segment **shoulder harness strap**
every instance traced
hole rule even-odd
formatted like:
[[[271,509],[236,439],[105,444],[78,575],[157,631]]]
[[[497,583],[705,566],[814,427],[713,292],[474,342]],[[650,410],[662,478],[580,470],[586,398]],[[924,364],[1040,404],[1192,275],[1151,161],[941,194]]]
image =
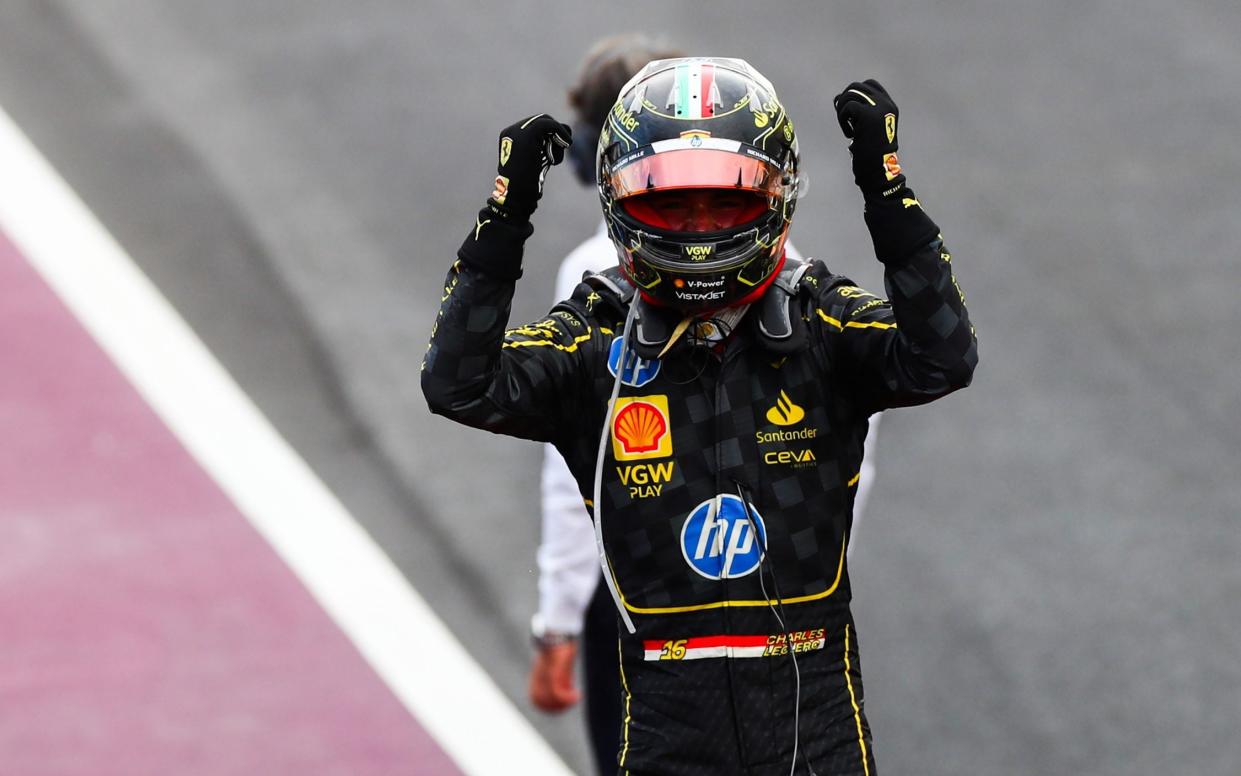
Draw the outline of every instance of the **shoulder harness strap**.
[[[609,291],[622,303],[628,304],[635,294],[635,287],[625,278],[618,265],[596,273],[586,273],[583,277],[583,281],[594,288]]]
[[[633,331],[633,340],[629,345],[641,358],[654,359],[658,357],[671,335],[676,320],[669,319],[669,313],[647,303],[636,293],[636,289],[617,266],[595,273],[589,273],[583,277],[583,282],[600,293],[605,298],[612,300],[623,318],[631,304],[637,307]]]
[[[618,267],[612,267],[599,272],[588,272],[584,274],[582,280],[573,291],[569,299],[558,302],[553,311],[559,309],[568,310],[584,320],[591,317],[604,321],[616,318],[623,320],[627,313],[629,304],[634,296],[634,288],[621,274]]]
[[[756,326],[759,338],[765,348],[778,354],[789,354],[802,349],[807,341],[806,329],[799,305],[793,304],[799,295],[803,277],[812,266],[812,261],[802,261],[786,258],[784,265],[767,292],[755,306]]]

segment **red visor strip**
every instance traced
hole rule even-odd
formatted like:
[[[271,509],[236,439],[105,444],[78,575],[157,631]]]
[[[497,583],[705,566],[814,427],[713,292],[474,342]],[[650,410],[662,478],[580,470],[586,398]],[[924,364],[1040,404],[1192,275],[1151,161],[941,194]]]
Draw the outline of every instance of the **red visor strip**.
[[[701,114],[703,118],[710,118],[714,116],[714,104],[711,99],[712,86],[714,82],[714,75],[715,69],[714,65],[708,64],[703,64],[701,71],[700,96],[701,102]]]

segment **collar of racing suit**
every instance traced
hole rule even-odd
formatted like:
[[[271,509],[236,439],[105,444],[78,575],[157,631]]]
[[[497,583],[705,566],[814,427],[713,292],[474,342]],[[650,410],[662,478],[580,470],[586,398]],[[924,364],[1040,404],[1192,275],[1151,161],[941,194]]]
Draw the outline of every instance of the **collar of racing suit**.
[[[810,264],[790,257],[763,296],[751,305],[746,317],[751,321],[761,345],[773,353],[785,355],[802,350],[808,344],[805,323],[793,301],[797,296],[800,283]],[[668,345],[683,318],[677,311],[652,305],[639,296],[617,266],[588,276],[583,281],[596,288],[608,291],[622,306],[637,305],[637,316],[634,326],[633,350],[644,359],[659,359],[668,350],[674,351],[692,346],[692,341],[683,339]]]

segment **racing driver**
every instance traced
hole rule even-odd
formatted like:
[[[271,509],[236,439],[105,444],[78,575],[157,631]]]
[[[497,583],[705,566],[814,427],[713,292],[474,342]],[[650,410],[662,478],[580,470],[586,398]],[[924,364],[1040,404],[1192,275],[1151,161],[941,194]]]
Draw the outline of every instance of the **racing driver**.
[[[433,412],[488,431],[553,443],[563,456],[592,515],[603,577],[618,612],[624,716],[617,761],[620,773],[672,775],[875,774],[871,733],[866,719],[846,555],[868,416],[883,409],[927,403],[969,384],[977,361],[976,340],[939,230],[907,184],[898,155],[898,108],[878,81],[855,82],[834,98],[889,300],[873,295],[818,262],[787,258],[785,244],[801,186],[799,152],[792,122],[770,82],[742,59],[685,57],[651,62],[621,90],[600,136],[596,158],[598,190],[619,266],[589,276],[542,320],[505,331],[512,298],[546,173],[563,158],[572,136],[568,127],[541,113],[501,131],[494,191],[468,232],[449,273],[422,372],[422,388]]]

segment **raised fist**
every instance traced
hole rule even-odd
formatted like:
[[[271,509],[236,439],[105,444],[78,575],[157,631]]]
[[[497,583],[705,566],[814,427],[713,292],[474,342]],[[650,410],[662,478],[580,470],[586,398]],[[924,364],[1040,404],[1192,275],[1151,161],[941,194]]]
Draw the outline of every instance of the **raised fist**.
[[[501,215],[522,219],[527,218],[533,213],[542,194],[543,182],[548,169],[562,161],[571,143],[572,134],[570,127],[545,114],[537,114],[505,128],[499,136],[497,175],[493,192],[489,202]]]
[[[862,82],[854,82],[833,99],[838,121],[845,136],[851,139],[850,148],[855,181],[867,199],[879,198],[886,199],[899,194],[904,188],[905,180],[897,153],[898,148],[897,131],[899,110],[883,86],[872,78]]]

